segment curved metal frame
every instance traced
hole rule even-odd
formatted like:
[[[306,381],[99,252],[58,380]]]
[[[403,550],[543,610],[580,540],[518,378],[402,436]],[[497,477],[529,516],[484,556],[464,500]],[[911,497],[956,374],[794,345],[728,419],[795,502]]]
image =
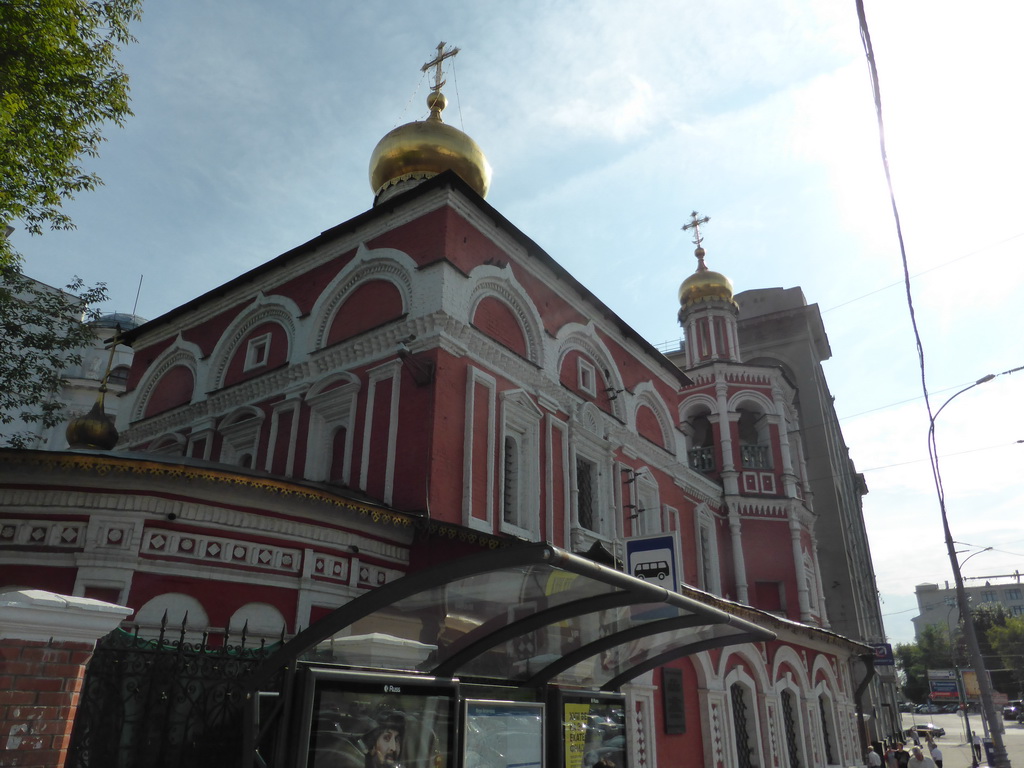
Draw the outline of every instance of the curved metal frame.
[[[535,686],[548,681],[560,672],[590,656],[625,642],[674,629],[698,626],[702,623],[731,625],[737,629],[737,635],[715,639],[718,647],[732,643],[774,639],[774,633],[726,611],[689,596],[673,592],[544,543],[484,552],[411,574],[371,590],[346,603],[287,642],[264,662],[247,682],[251,691],[258,691],[281,669],[291,667],[297,658],[322,641],[375,612],[416,594],[461,579],[510,568],[546,565],[601,582],[619,591],[605,595],[591,596],[546,609],[512,622],[486,622],[460,641],[467,644],[427,673],[437,676],[456,676],[462,666],[499,644],[526,632],[592,612],[636,604],[660,603],[686,611],[686,616],[644,623],[591,643],[538,672],[520,686]],[[674,653],[673,658],[685,653]]]

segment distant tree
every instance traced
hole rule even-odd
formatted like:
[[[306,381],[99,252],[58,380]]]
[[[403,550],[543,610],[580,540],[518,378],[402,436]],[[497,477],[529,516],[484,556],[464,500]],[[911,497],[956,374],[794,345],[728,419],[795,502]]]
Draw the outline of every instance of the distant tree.
[[[83,349],[95,343],[95,334],[88,324],[97,314],[89,307],[107,299],[104,285],[87,288],[78,277],[62,292],[23,276],[14,264],[0,267],[0,426],[41,422],[44,427],[55,426],[65,419],[64,403],[57,397],[65,382],[62,373],[67,367],[81,363]],[[6,444],[15,447],[26,447],[30,431],[7,430]]]
[[[141,0],[16,0],[0,3],[0,230],[20,219],[31,233],[40,234],[44,228],[67,229],[74,225],[61,208],[63,201],[100,184],[100,178],[79,166],[82,156],[97,156],[105,123],[121,125],[131,113],[128,104],[128,78],[116,56],[121,46],[133,41],[128,25],[141,15]],[[15,264],[18,259],[7,239],[0,236],[0,267]]]
[[[1015,687],[1014,691],[1019,694],[1024,690],[1024,618],[1018,617],[1011,617],[1006,619],[1003,625],[995,625],[989,628],[986,634],[986,639],[1000,658],[1004,666],[1012,672]]]
[[[898,668],[904,675],[904,693],[907,699],[919,703],[926,702],[930,691],[927,675],[928,669],[947,669],[952,668],[951,648],[947,632],[943,626],[933,625],[922,629],[917,642],[897,645],[894,650],[894,654]]]

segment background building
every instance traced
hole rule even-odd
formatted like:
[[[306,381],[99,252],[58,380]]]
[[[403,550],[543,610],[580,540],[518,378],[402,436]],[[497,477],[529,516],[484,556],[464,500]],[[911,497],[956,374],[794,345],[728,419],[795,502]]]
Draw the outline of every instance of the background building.
[[[918,604],[919,615],[912,619],[915,630],[915,637],[919,639],[922,631],[929,626],[944,627],[951,637],[958,630],[959,613],[956,607],[956,593],[947,581],[941,589],[938,584],[930,583],[918,584],[915,589],[915,594]],[[973,608],[987,604],[1004,606],[1008,615],[1017,616],[1024,615],[1024,594],[1019,573],[1010,580],[994,583],[987,579],[983,585],[965,586],[965,590]]]

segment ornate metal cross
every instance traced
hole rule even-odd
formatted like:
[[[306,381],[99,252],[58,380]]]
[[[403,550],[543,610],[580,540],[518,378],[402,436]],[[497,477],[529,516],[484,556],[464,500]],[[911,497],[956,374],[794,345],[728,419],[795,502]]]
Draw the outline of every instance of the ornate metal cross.
[[[691,214],[691,222],[682,226],[682,231],[694,230],[694,234],[693,243],[700,249],[703,238],[700,233],[700,225],[708,223],[710,219],[707,215],[699,219],[699,215],[695,210]]]
[[[433,92],[439,92],[441,88],[446,82],[442,79],[442,62],[446,59],[453,57],[461,50],[457,47],[453,47],[445,51],[443,47],[447,44],[443,41],[437,45],[437,54],[434,59],[426,63],[421,67],[421,71],[426,72],[432,67],[435,67],[434,80],[434,84],[430,87]]]

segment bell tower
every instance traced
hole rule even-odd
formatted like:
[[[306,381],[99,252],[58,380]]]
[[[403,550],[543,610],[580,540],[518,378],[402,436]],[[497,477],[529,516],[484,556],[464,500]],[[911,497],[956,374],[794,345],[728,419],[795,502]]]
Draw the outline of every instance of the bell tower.
[[[708,269],[705,263],[705,250],[702,246],[703,237],[699,228],[710,221],[708,216],[701,217],[694,211],[689,222],[681,228],[693,232],[694,254],[698,261],[696,272],[684,280],[679,289],[679,323],[684,328],[686,368],[690,369],[708,363],[718,361],[740,362],[737,327],[738,306],[733,297],[733,287],[729,278],[722,274]]]

